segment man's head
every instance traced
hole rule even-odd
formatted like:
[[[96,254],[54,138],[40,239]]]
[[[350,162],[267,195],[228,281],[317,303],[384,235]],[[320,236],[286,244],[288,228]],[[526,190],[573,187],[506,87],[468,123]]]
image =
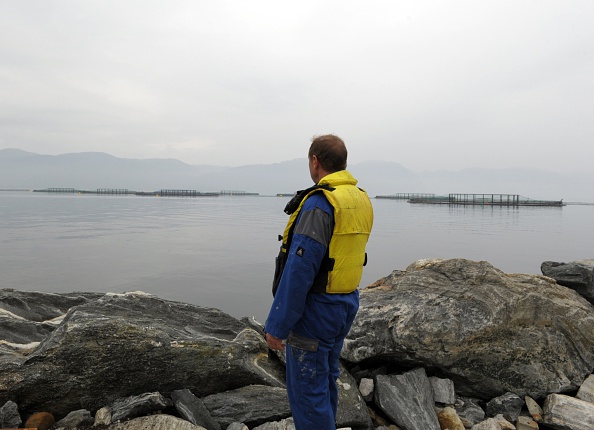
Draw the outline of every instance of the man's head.
[[[316,136],[312,139],[312,143],[308,153],[310,173],[313,181],[316,183],[322,178],[328,174],[346,169],[347,163],[347,150],[343,140],[337,136],[328,133],[328,135]]]

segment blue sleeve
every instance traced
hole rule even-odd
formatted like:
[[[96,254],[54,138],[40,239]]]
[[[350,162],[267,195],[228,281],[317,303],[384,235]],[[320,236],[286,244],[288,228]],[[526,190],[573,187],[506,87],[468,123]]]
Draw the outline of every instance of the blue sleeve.
[[[321,191],[308,197],[303,206],[297,219],[287,261],[274,299],[267,319],[265,328],[266,332],[280,339],[286,339],[290,331],[299,320],[303,314],[308,292],[314,281],[326,252],[333,228],[333,209]],[[324,225],[322,229],[314,227]]]

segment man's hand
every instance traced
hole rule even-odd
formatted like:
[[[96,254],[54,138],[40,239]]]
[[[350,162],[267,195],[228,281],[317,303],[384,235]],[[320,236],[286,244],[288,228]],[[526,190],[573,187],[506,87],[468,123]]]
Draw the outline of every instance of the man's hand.
[[[274,350],[278,350],[281,351],[285,349],[285,343],[280,339],[275,337],[268,333],[266,335],[266,341],[270,349]]]

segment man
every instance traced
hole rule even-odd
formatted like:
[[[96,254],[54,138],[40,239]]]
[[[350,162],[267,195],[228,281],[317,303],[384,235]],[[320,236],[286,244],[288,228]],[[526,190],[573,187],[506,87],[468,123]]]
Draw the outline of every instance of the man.
[[[286,364],[287,390],[296,430],[334,430],[338,398],[337,379],[339,375],[339,356],[345,338],[355,317],[359,304],[358,287],[366,260],[365,247],[373,224],[373,210],[367,194],[356,186],[357,180],[346,170],[347,150],[343,141],[333,134],[313,138],[308,154],[310,175],[316,185],[298,193],[287,205],[284,211],[291,215],[282,239],[283,243],[278,257],[273,290],[274,298],[265,327],[267,343],[272,350],[284,350],[286,341]]]

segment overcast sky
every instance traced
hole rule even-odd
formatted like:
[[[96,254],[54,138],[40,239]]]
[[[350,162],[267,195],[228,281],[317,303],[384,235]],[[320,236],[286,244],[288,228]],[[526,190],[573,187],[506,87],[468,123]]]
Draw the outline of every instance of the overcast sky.
[[[526,166],[560,171],[591,170],[594,146],[594,0],[496,0],[283,1],[3,0],[0,4],[0,148],[16,148],[44,154],[97,151],[128,158],[175,158],[191,164],[237,165],[278,162],[305,156],[312,135],[334,133],[346,140],[351,164],[374,159],[398,162],[412,170]]]

